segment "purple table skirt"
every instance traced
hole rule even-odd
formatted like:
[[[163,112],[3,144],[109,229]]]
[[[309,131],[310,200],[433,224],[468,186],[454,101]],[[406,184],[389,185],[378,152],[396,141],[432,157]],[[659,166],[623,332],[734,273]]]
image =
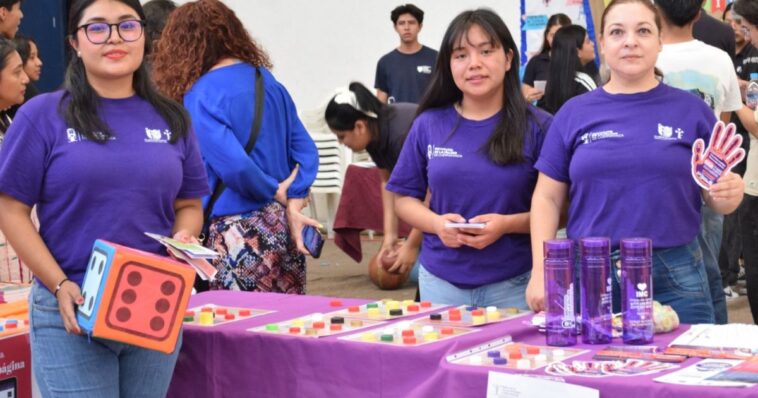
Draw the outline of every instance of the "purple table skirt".
[[[274,310],[275,313],[209,328],[190,326],[184,328],[183,343],[168,395],[174,397],[465,397],[486,395],[487,372],[497,368],[454,365],[445,362],[445,356],[508,335],[515,341],[541,345],[545,343],[544,334],[523,323],[529,316],[482,327],[478,332],[413,348],[389,346],[340,340],[333,336],[319,339],[304,338],[247,332],[249,328],[290,319],[312,313],[333,311],[329,304],[333,298],[262,293],[246,293],[222,291],[199,294],[191,298],[190,306],[212,304]],[[734,398],[758,396],[758,388],[732,388],[694,387],[655,383],[652,379],[666,373],[662,372],[652,375],[596,378],[566,377],[567,382],[601,390],[601,397],[647,398],[680,397],[725,397]],[[683,326],[674,332],[656,336],[654,344],[663,347],[688,328]],[[341,299],[345,306],[363,304],[369,301],[360,299]],[[532,371],[503,371],[511,373],[545,375],[543,369]],[[589,360],[594,355],[590,352],[569,360]],[[596,351],[604,346],[580,345],[575,346]],[[699,360],[691,359],[683,363],[683,368]]]

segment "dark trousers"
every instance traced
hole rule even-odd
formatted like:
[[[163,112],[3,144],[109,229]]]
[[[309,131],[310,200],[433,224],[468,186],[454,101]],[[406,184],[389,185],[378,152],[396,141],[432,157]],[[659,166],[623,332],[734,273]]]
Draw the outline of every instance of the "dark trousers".
[[[742,239],[740,225],[741,211],[738,207],[738,210],[728,215],[724,216],[722,241],[719,256],[719,268],[721,272],[722,282],[722,287],[724,287],[736,285],[739,271],[739,264],[738,260],[742,253]]]
[[[742,248],[745,264],[747,295],[754,321],[758,325],[758,197],[746,194],[740,207],[740,223],[743,248]]]

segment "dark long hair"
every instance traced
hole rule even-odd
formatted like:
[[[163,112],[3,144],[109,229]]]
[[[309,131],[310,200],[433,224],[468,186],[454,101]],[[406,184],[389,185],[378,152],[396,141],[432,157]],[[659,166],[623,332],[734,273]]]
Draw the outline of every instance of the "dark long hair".
[[[25,66],[31,54],[31,43],[34,43],[36,47],[36,42],[30,37],[20,34],[16,34],[12,40],[13,43],[21,58],[23,66],[24,64]]]
[[[549,69],[549,73],[545,93],[545,109],[551,113],[556,113],[564,103],[575,95],[575,86],[574,82],[576,73],[583,70],[582,64],[578,56],[578,50],[582,48],[587,34],[586,29],[578,25],[569,25],[559,29],[554,36]]]
[[[367,88],[362,84],[358,82],[351,82],[348,89],[354,93],[360,110],[348,104],[338,104],[335,100],[336,96],[331,99],[327,105],[325,112],[325,120],[330,129],[337,131],[343,131],[352,130],[357,120],[362,120],[367,123],[372,139],[377,138],[380,133],[379,128],[379,120],[386,112],[387,105],[381,103],[375,95]],[[365,111],[372,112],[378,116],[377,118],[368,116]]]
[[[90,140],[102,143],[106,142],[112,135],[110,128],[98,117],[98,95],[87,79],[85,67],[81,58],[72,53],[66,72],[64,83],[65,94],[59,105],[59,110],[63,115],[67,124],[81,134]],[[174,101],[159,94],[152,84],[144,58],[139,67],[133,74],[133,87],[137,95],[150,103],[166,122],[172,132],[170,141],[174,143],[187,134],[190,124],[187,113],[181,105]],[[74,0],[70,8],[67,31],[70,38],[76,40],[77,27],[85,10],[97,0]],[[145,16],[139,0],[118,0],[134,10],[142,20]],[[150,43],[146,38],[145,43],[145,55],[148,51]]]
[[[543,41],[539,53],[540,55],[549,53],[551,50],[551,46],[547,39],[549,31],[553,26],[559,25],[563,27],[572,24],[572,20],[566,15],[562,13],[557,13],[550,16],[546,25],[545,29],[543,33]]]
[[[504,77],[503,103],[502,116],[497,126],[489,138],[485,148],[490,159],[495,163],[501,165],[522,162],[524,158],[523,151],[528,118],[533,116],[520,90],[519,67],[519,52],[512,36],[506,25],[496,13],[487,9],[478,9],[471,11],[466,11],[455,17],[448,27],[442,41],[434,70],[427,90],[417,110],[417,115],[431,108],[448,107],[461,100],[463,95],[460,89],[455,85],[450,66],[450,62],[453,50],[473,25],[478,25],[489,37],[494,47],[501,46],[506,53],[510,50],[512,54],[510,68]]]
[[[8,64],[8,60],[11,55],[17,51],[15,46],[12,41],[4,38],[0,37],[0,73]],[[8,110],[0,111],[0,135],[3,135],[7,130],[9,126],[7,117],[9,117]]]

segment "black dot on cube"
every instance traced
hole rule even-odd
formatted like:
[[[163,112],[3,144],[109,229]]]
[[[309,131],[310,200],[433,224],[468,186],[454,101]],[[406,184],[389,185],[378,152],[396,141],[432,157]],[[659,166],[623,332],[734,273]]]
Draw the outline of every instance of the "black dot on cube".
[[[164,328],[165,323],[163,319],[161,317],[155,316],[157,317],[153,317],[150,321],[150,328],[154,331],[159,331]]]
[[[121,297],[124,303],[129,304],[133,304],[136,299],[137,296],[135,291],[131,289],[128,289],[123,292]]]
[[[170,281],[166,281],[161,284],[161,291],[164,295],[168,296],[174,293],[176,289],[176,286],[174,282]]]
[[[127,282],[132,286],[136,286],[140,284],[142,279],[142,275],[138,272],[137,271],[133,271],[128,274],[127,278]]]
[[[116,319],[121,322],[127,322],[131,317],[131,313],[129,309],[128,308],[122,307],[117,310],[116,315]]]
[[[101,274],[103,273],[103,269],[105,264],[105,261],[102,261],[102,260],[98,262],[99,266],[99,268],[98,273]]]
[[[92,310],[94,306],[95,296],[90,296],[88,301],[87,303],[87,307],[89,311],[93,311]]]
[[[170,304],[168,300],[164,299],[160,299],[155,303],[155,308],[157,312],[162,314],[168,311],[170,307]]]

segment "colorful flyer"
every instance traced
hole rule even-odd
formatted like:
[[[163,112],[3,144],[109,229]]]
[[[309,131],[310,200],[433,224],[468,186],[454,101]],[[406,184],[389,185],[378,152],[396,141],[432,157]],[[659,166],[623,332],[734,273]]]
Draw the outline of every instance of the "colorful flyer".
[[[691,169],[692,175],[698,185],[707,190],[734,167],[744,159],[745,155],[745,151],[741,147],[743,138],[736,131],[735,125],[732,122],[725,126],[722,121],[718,121],[714,126],[708,147],[705,147],[704,140],[699,138],[693,143],[692,150]]]

